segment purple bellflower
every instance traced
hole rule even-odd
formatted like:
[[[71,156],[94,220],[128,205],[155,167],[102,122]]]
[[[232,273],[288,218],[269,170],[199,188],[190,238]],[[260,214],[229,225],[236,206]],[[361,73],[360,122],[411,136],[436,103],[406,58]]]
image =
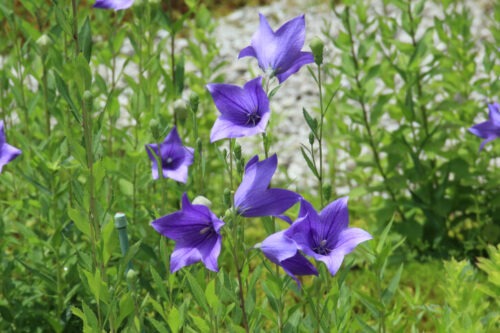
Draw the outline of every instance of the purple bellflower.
[[[299,251],[296,243],[285,235],[285,231],[281,231],[271,235],[265,239],[259,247],[268,259],[274,263],[281,266],[287,274],[295,280],[300,287],[300,283],[296,276],[297,275],[318,275],[317,270]]]
[[[96,0],[96,1],[93,7],[95,8],[119,10],[126,9],[132,6],[134,0]]]
[[[347,203],[347,196],[334,201],[327,206],[318,214],[309,202],[302,199],[301,204],[301,208],[297,219],[285,232],[285,236],[295,241],[299,250],[305,254],[325,263],[331,275],[335,275],[340,267],[345,255],[350,254],[358,244],[373,238],[369,233],[359,228],[348,228],[349,221]]]
[[[211,131],[210,138],[211,142],[226,138],[234,138],[253,135],[265,132],[266,127],[270,116],[269,101],[267,96],[262,87],[262,78],[259,77],[246,83],[243,88],[234,85],[226,84],[208,84],[207,88],[211,94],[215,104],[221,115],[216,121]]]
[[[6,137],[4,131],[4,122],[0,120],[0,174],[2,171],[3,167],[14,159],[21,154],[21,150],[10,145],[6,142]]]
[[[250,159],[246,165],[242,181],[235,193],[234,199],[236,209],[240,215],[245,217],[276,216],[282,218],[287,221],[292,222],[286,217],[281,215],[287,210],[300,200],[301,196],[292,191],[282,189],[268,188],[272,177],[276,170],[277,166],[277,154],[274,155],[260,162],[257,155]]]
[[[240,51],[238,58],[249,56],[257,58],[259,66],[263,71],[277,77],[280,84],[291,75],[295,73],[304,65],[314,62],[314,58],[312,52],[302,52],[301,50],[305,41],[305,16],[301,15],[287,22],[275,32],[271,28],[264,15],[259,14],[260,20],[259,30],[254,34],[251,40],[251,45]]]
[[[171,273],[175,272],[183,267],[202,261],[208,270],[218,272],[217,260],[221,249],[221,239],[220,230],[224,223],[223,221],[219,220],[209,208],[203,205],[192,204],[184,192],[182,199],[182,209],[178,211],[160,218],[151,223],[152,227],[159,233],[166,237],[170,238],[176,242],[174,250],[171,256],[170,267]]]
[[[188,174],[188,167],[193,163],[194,149],[190,147],[183,146],[175,126],[174,126],[163,142],[158,146],[158,144],[146,144],[146,150],[152,162],[152,175],[154,179],[159,179],[159,170],[157,157],[160,159],[163,178],[170,178],[182,183],[186,183]]]
[[[473,126],[468,129],[473,134],[483,139],[479,149],[480,152],[484,148],[485,144],[499,137],[500,137],[500,104],[495,102],[496,103],[488,104],[489,114],[489,120],[486,121]]]

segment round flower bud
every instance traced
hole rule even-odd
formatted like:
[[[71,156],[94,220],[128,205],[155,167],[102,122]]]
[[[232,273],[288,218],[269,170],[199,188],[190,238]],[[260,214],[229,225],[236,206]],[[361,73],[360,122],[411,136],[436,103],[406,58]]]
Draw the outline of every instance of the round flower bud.
[[[212,204],[212,202],[207,198],[203,196],[196,196],[192,202],[192,204],[203,205],[209,208],[211,208]]]
[[[130,284],[134,284],[138,279],[138,277],[139,273],[133,269],[129,269],[126,274],[126,279]]]
[[[226,188],[224,191],[223,196],[223,201],[226,207],[230,207],[231,205],[231,193],[230,189]]]
[[[199,102],[199,98],[198,94],[197,94],[193,92],[190,96],[189,98],[189,102],[190,106],[192,112],[196,114],[198,110]]]
[[[51,46],[52,42],[49,36],[45,34],[43,34],[36,40],[36,44],[39,48],[42,54],[46,52],[49,48]]]
[[[322,64],[323,60],[323,56],[324,44],[322,40],[318,37],[314,37],[310,43],[309,45],[313,54],[315,62],[318,66]]]
[[[315,138],[313,132],[310,132],[309,137],[309,142],[311,146],[314,144]]]
[[[174,109],[175,117],[181,124],[185,124],[185,123],[187,116],[187,112],[186,103],[182,100],[177,100],[174,104]]]

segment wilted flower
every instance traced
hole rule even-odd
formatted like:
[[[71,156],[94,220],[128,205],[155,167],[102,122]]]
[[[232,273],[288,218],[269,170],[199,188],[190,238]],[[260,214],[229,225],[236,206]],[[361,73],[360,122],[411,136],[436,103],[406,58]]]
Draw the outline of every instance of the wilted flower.
[[[126,9],[132,6],[134,0],[96,0],[96,1],[93,7],[95,8],[119,10]]]
[[[182,199],[182,206],[181,210],[162,217],[156,220],[151,223],[152,227],[159,233],[166,237],[170,238],[176,242],[174,250],[171,256],[170,269],[172,273],[186,266],[202,261],[206,268],[212,271],[218,271],[217,261],[221,248],[221,239],[220,230],[224,223],[223,221],[219,220],[209,208],[203,205],[192,204],[184,192]]]
[[[295,192],[283,189],[268,188],[272,177],[276,170],[277,166],[277,154],[274,155],[260,162],[257,155],[250,159],[246,165],[242,181],[235,193],[234,199],[236,208],[239,214],[246,217],[271,216],[277,216],[289,221],[289,219],[280,215],[298,202],[301,197]]]
[[[301,50],[305,41],[305,16],[301,15],[287,22],[275,32],[271,28],[264,15],[260,14],[260,23],[258,31],[254,34],[251,41],[251,45],[243,49],[239,54],[239,58],[250,56],[257,58],[259,66],[263,71],[267,73],[271,72],[273,76],[277,77],[280,84],[284,81],[291,75],[295,73],[304,65],[314,62],[314,58],[311,52],[302,52]]]
[[[344,197],[336,200],[327,206],[318,214],[309,202],[302,199],[300,212],[297,220],[285,231],[284,235],[294,241],[297,245],[299,250],[305,254],[325,263],[330,273],[335,276],[343,260],[345,255],[349,254],[359,244],[373,238],[370,234],[363,230],[358,228],[348,228],[349,221],[347,203],[348,198]]]
[[[246,83],[243,88],[234,85],[226,84],[208,84],[207,88],[211,94],[215,104],[221,114],[215,123],[212,129],[210,138],[211,142],[226,138],[234,138],[254,135],[265,132],[266,126],[268,122],[270,114],[268,98],[262,87],[262,78],[259,77]]]
[[[499,137],[500,137],[500,104],[496,103],[488,104],[489,114],[489,120],[486,121],[473,126],[469,130],[471,133],[483,139],[479,149],[480,152],[484,148],[485,144]]]
[[[0,173],[2,172],[3,166],[4,166],[21,154],[21,150],[18,149],[10,145],[6,142],[6,137],[4,131],[4,122],[0,120]]]
[[[262,251],[269,260],[276,264],[281,266],[288,275],[291,276],[300,286],[300,282],[295,275],[318,275],[317,269],[300,253],[296,244],[293,240],[284,235],[285,231],[281,231],[268,236],[259,246]]]
[[[157,157],[160,159],[162,172],[163,177],[173,179],[180,182],[186,183],[188,174],[188,167],[193,163],[194,149],[190,147],[183,146],[175,125],[158,149],[158,144],[146,144],[146,150],[152,162],[152,174],[154,179],[158,179],[159,175]]]

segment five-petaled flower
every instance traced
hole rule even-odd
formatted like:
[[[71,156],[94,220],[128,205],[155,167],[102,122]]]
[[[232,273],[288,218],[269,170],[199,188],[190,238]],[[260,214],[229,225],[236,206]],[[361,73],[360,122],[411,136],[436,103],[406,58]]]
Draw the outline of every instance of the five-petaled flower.
[[[21,150],[10,145],[6,142],[6,137],[4,131],[4,122],[0,120],[0,173],[2,172],[3,166],[4,166],[21,154]]]
[[[119,10],[126,9],[132,6],[134,0],[96,0],[96,1],[93,7],[95,8]]]
[[[285,235],[285,230],[273,234],[266,238],[259,247],[268,259],[274,263],[281,266],[287,274],[293,278],[300,287],[300,283],[296,276],[299,275],[318,275],[318,271],[299,251],[296,243]]]
[[[287,22],[275,32],[271,28],[264,15],[260,14],[260,23],[258,31],[254,34],[251,41],[251,45],[240,51],[239,58],[249,56],[257,58],[259,66],[263,71],[277,77],[280,84],[291,75],[295,73],[304,65],[314,62],[314,58],[311,52],[305,52],[301,51],[305,41],[305,16],[301,15]]]
[[[210,138],[211,142],[226,138],[234,138],[253,135],[264,132],[270,116],[269,101],[267,96],[262,87],[262,78],[258,77],[246,83],[243,88],[234,85],[226,84],[208,84],[207,88],[211,94],[215,104],[221,114],[212,128]]]
[[[486,121],[473,126],[468,129],[473,134],[483,139],[479,149],[480,152],[484,148],[485,144],[499,137],[500,137],[500,104],[495,102],[496,103],[488,104],[489,114],[489,120]]]
[[[297,220],[285,231],[284,235],[294,241],[297,245],[298,249],[305,254],[325,263],[330,273],[335,276],[345,256],[354,250],[357,245],[373,238],[369,233],[359,228],[348,228],[349,218],[347,204],[347,196],[334,201],[327,206],[318,214],[309,202],[302,199],[301,204],[301,208]]]
[[[218,271],[217,261],[221,248],[221,240],[220,229],[225,223],[217,218],[213,212],[207,207],[203,205],[192,204],[184,192],[182,199],[182,206],[181,210],[162,217],[156,220],[151,223],[152,227],[159,233],[166,237],[170,238],[176,242],[174,250],[171,256],[170,269],[172,273],[186,266],[202,261],[206,268],[212,271]]]
[[[183,146],[175,125],[164,141],[160,144],[158,149],[158,144],[146,144],[146,150],[152,162],[152,175],[154,179],[158,179],[159,175],[158,164],[157,158],[159,158],[161,163],[161,168],[163,177],[173,179],[179,182],[187,183],[188,167],[193,163],[194,149],[190,147]]]
[[[241,216],[247,217],[270,216],[277,216],[288,221],[287,217],[280,215],[298,202],[301,196],[293,191],[282,189],[268,188],[277,167],[277,154],[274,155],[260,162],[257,155],[250,159],[246,165],[242,181],[235,193],[234,199],[236,209]]]

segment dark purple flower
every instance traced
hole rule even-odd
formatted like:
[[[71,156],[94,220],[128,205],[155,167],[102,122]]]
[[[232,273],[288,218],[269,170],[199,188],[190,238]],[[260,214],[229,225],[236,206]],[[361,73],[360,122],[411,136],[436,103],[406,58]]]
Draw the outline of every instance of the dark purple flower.
[[[469,130],[471,133],[483,139],[479,149],[480,152],[484,148],[485,144],[499,137],[500,137],[500,104],[496,103],[488,104],[489,112],[489,120],[486,121],[473,126]]]
[[[300,282],[295,275],[319,275],[316,269],[298,250],[297,244],[291,239],[284,235],[285,231],[281,231],[271,235],[265,239],[259,247],[268,259],[274,263],[281,266],[287,274],[293,278],[300,286]]]
[[[21,154],[21,150],[18,149],[10,145],[6,142],[6,137],[4,131],[4,122],[0,120],[0,173],[2,172],[3,166],[4,166]]]
[[[239,214],[245,217],[272,216],[276,216],[283,218],[282,214],[296,203],[302,198],[295,192],[283,189],[268,188],[272,177],[276,170],[277,166],[277,154],[274,155],[260,162],[257,155],[250,159],[246,165],[242,181],[235,193],[234,199],[236,208]]]
[[[166,237],[170,238],[176,242],[174,250],[171,256],[170,269],[172,273],[186,266],[202,261],[206,268],[212,271],[218,271],[217,261],[221,248],[221,240],[220,229],[225,223],[218,219],[214,213],[207,207],[203,205],[192,204],[184,192],[182,199],[182,206],[181,210],[162,217],[156,220],[151,223],[152,227],[159,233]]]
[[[134,0],[96,0],[96,1],[93,7],[95,8],[119,10],[126,9],[132,6]]]
[[[249,56],[257,58],[259,66],[266,73],[270,72],[277,77],[280,84],[284,81],[291,75],[297,72],[303,65],[314,62],[314,58],[311,52],[302,52],[301,50],[305,41],[305,16],[301,15],[287,22],[275,32],[271,28],[264,15],[260,14],[260,23],[258,31],[254,34],[251,41],[251,45],[243,49],[239,54],[239,58]]]
[[[298,219],[286,230],[285,236],[295,241],[299,250],[305,254],[325,263],[330,273],[335,276],[345,256],[354,250],[357,245],[373,238],[370,234],[363,230],[358,228],[348,228],[349,221],[347,203],[348,198],[344,197],[334,201],[327,206],[318,214],[309,202],[302,199],[301,206]]]
[[[170,178],[180,182],[186,183],[188,174],[188,167],[193,163],[194,149],[190,147],[183,146],[175,126],[174,126],[170,133],[168,134],[163,143],[160,144],[160,148],[158,152],[158,144],[146,144],[146,150],[152,162],[152,174],[154,179],[158,179],[159,175],[157,157],[161,160],[162,174],[164,178]]]
[[[207,88],[211,94],[215,104],[221,114],[215,123],[212,129],[210,138],[211,142],[226,138],[234,138],[253,135],[264,132],[270,116],[269,101],[267,96],[262,87],[262,78],[259,77],[246,83],[243,88],[234,85],[226,84],[208,84]]]

